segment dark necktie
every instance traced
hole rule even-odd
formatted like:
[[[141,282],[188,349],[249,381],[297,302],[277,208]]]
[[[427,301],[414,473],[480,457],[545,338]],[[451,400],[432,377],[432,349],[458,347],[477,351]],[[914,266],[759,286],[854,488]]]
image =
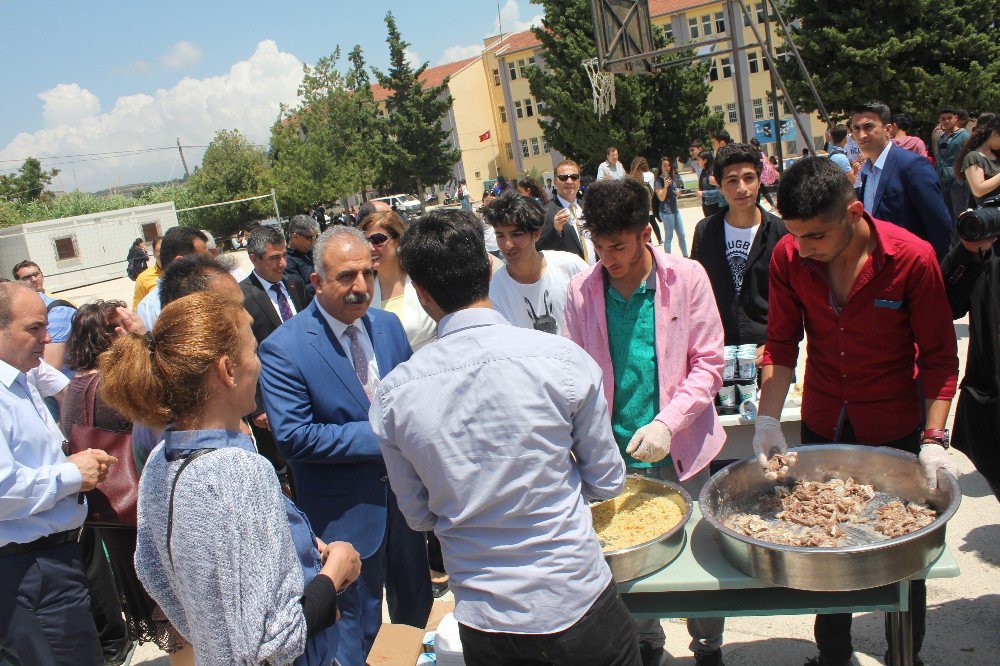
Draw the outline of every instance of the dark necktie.
[[[271,284],[271,290],[276,294],[279,313],[283,323],[292,317],[293,315],[288,299],[285,295],[279,284]]]
[[[354,367],[356,374],[363,389],[369,400],[373,398],[374,389],[371,385],[369,371],[368,360],[361,346],[358,338],[359,330],[354,324],[347,327],[346,332],[351,342],[351,353]]]

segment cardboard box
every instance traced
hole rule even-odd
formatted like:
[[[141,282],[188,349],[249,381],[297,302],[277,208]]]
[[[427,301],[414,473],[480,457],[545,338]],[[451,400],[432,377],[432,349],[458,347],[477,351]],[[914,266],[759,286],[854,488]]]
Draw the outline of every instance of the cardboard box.
[[[406,625],[383,622],[366,662],[370,666],[414,666],[423,650],[423,639],[426,631],[436,629],[442,618],[454,609],[454,601],[435,600],[425,628],[418,628]]]

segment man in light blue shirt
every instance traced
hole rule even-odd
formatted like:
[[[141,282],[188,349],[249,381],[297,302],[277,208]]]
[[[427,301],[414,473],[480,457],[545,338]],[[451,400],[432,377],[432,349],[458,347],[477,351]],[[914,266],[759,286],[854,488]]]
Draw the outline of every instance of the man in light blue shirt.
[[[76,308],[68,301],[51,297],[45,293],[44,284],[44,273],[37,264],[29,260],[24,260],[16,265],[13,270],[14,279],[37,292],[47,307],[48,324],[47,328],[52,340],[46,347],[45,352],[45,361],[62,372],[71,379],[75,372],[66,367],[64,361],[65,349],[70,335],[72,323],[76,313]]]
[[[160,246],[160,264],[164,273],[172,262],[181,257],[196,254],[208,254],[207,244],[208,238],[202,231],[189,227],[178,226],[168,230],[164,236]],[[160,296],[160,287],[161,279],[153,289],[141,300],[136,309],[136,313],[143,322],[147,329],[152,330],[162,308]]]
[[[618,594],[592,526],[587,500],[615,498],[623,488],[626,468],[613,439],[600,368],[581,348],[565,338],[510,325],[489,303],[490,266],[479,225],[464,211],[439,209],[420,218],[403,234],[399,255],[427,313],[438,322],[438,338],[384,376],[372,402],[370,416],[401,511],[413,530],[434,531],[439,539],[454,595],[465,661],[469,666],[537,662],[582,666],[639,665],[640,661],[635,625]]]
[[[45,305],[30,288],[9,283],[0,284],[0,647],[14,654],[22,664],[99,664],[104,660],[90,608],[90,600],[78,538],[87,510],[80,492],[90,490],[103,480],[115,459],[102,451],[89,450],[67,458],[62,451],[63,437],[34,386],[29,383],[25,375],[37,367],[49,340]]]

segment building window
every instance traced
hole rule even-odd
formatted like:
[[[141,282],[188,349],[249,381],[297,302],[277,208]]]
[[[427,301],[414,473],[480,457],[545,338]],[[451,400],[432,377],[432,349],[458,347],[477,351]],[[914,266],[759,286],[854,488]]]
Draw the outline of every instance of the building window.
[[[518,100],[514,102],[516,116],[520,119],[524,117],[523,109],[522,106],[522,102]]]
[[[509,77],[512,81],[518,78],[516,66],[513,61],[508,63],[508,67]]]
[[[478,180],[481,179],[481,172],[476,170],[474,178]]]
[[[715,22],[716,32],[720,34],[726,34],[726,27],[725,14],[722,12],[715,12]]]
[[[513,160],[513,154],[512,147],[511,143],[507,142],[505,145],[506,155],[508,160]]]
[[[528,142],[525,138],[520,140],[522,155],[524,157],[529,157],[530,155],[529,151]]]
[[[525,113],[527,117],[533,117],[534,113],[533,105],[531,98],[524,99]]]
[[[524,74],[525,60],[521,59],[522,60],[518,60],[518,71],[519,75],[523,78],[525,76]]]
[[[764,10],[764,6],[762,2],[755,4],[757,20],[758,24],[763,24],[766,20],[766,14]]]
[[[727,109],[728,121],[730,124],[734,124],[738,122],[737,108],[735,103],[727,103]]]
[[[55,247],[57,260],[61,261],[79,258],[79,251],[75,235],[52,239]]]
[[[705,37],[707,37],[711,35],[713,31],[712,15],[707,14],[701,17],[702,32]]]
[[[690,39],[694,40],[695,39],[699,39],[700,35],[697,17],[693,17],[688,19],[688,25],[689,29]]]
[[[732,78],[732,68],[730,58],[726,57],[721,59],[722,78]]]
[[[714,113],[719,115],[723,115],[723,107],[720,105],[716,105],[712,107]]]
[[[153,240],[160,235],[160,226],[157,220],[141,224],[142,236],[146,243],[152,243]]]
[[[718,81],[719,76],[718,71],[717,63],[714,58],[711,63],[711,69],[710,67],[709,77],[710,81]]]
[[[542,151],[545,153],[550,153],[551,149],[546,139],[543,136],[542,141]]]
[[[531,66],[533,66],[536,64],[536,60],[534,56],[529,56],[527,60],[527,64]]]
[[[533,137],[530,139],[531,143],[531,150],[533,155],[538,156],[540,153],[540,146],[538,137]]]
[[[498,69],[494,68],[492,71],[495,86],[499,86],[501,85],[501,81],[499,71]]]
[[[759,62],[758,55],[756,51],[748,51],[746,55],[748,64],[748,70],[750,74],[754,74],[759,72]]]
[[[672,23],[668,22],[665,26],[663,26],[665,36],[669,42],[674,40],[673,27]]]
[[[775,119],[775,115],[773,99],[769,96],[767,99],[767,110],[768,118]]]
[[[764,120],[764,113],[763,102],[762,98],[754,98],[752,102],[754,117],[755,120]]]
[[[503,105],[498,106],[499,115],[501,123],[507,123],[506,107]]]

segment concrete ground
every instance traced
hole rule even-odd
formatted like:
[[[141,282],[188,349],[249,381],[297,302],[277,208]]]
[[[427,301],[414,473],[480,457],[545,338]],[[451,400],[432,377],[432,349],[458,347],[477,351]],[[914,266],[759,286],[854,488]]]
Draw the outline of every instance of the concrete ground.
[[[960,464],[963,495],[961,508],[948,525],[947,543],[961,569],[961,577],[932,581],[928,586],[928,610],[927,633],[921,656],[927,666],[990,666],[1000,663],[1000,527],[997,520],[998,505],[987,484],[964,455],[956,451],[955,455]],[[754,666],[762,664],[789,665],[801,664],[816,653],[812,640],[812,616],[774,616],[730,619],[727,623],[723,650],[726,663],[732,666]],[[855,616],[853,632],[857,663],[862,666],[881,664],[885,646],[882,613],[866,613]],[[131,305],[133,283],[124,277],[117,280],[61,292],[57,296],[81,303],[100,298],[120,299]],[[690,640],[683,620],[665,620],[663,624],[667,637],[668,663],[682,665],[695,663],[687,647]],[[151,643],[138,647],[132,663],[153,666],[168,666],[169,659]],[[959,345],[960,376],[964,375],[968,341],[968,319],[955,322]],[[689,244],[701,212],[698,206],[682,208],[683,224]],[[229,254],[242,265],[250,267],[245,252]],[[672,253],[681,254],[675,236]],[[805,367],[800,357],[799,377]]]

